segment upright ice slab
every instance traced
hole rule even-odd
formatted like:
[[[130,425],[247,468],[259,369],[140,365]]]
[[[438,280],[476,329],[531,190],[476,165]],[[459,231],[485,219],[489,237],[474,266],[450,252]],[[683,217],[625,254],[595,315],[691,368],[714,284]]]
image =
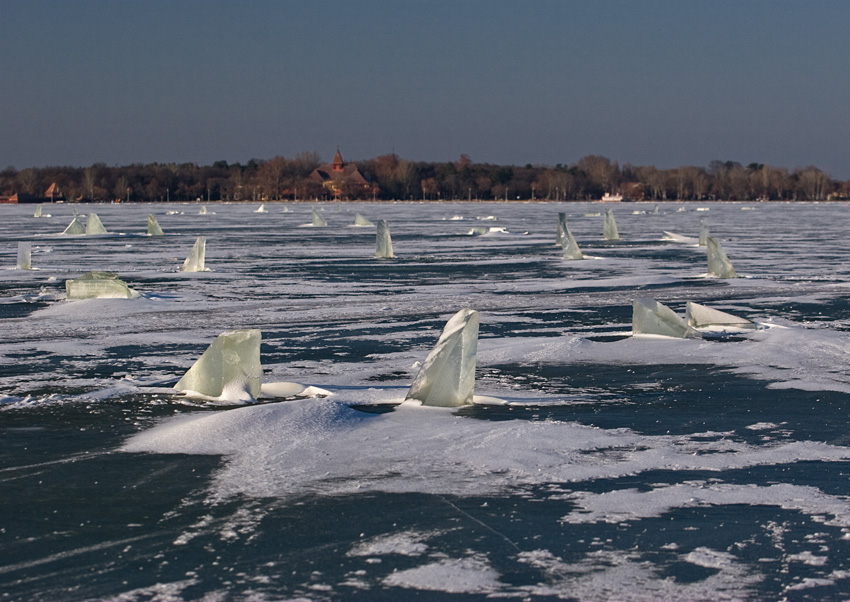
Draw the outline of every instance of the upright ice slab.
[[[31,270],[31,243],[22,241],[18,243],[17,254],[17,264],[16,266],[18,270]]]
[[[205,237],[202,236],[197,238],[189,254],[185,260],[183,265],[180,269],[180,271],[187,272],[200,272],[207,271],[205,264]]]
[[[724,251],[719,241],[715,237],[707,236],[707,252],[708,274],[720,278],[733,278],[737,277],[736,271]]]
[[[423,405],[449,407],[471,404],[473,399],[479,323],[479,312],[465,307],[455,314],[447,323],[435,347],[427,357],[408,392],[406,398],[420,401]]]
[[[153,214],[148,214],[147,221],[147,232],[149,236],[160,236],[165,235],[159,224],[157,220]]]
[[[267,211],[264,204],[262,204],[253,212],[258,213],[267,213]]]
[[[632,328],[633,334],[648,334],[680,338],[699,338],[701,334],[691,327],[678,315],[668,307],[650,298],[636,298],[633,303],[633,313]]]
[[[42,211],[42,206],[40,203],[36,208],[34,214],[34,218],[38,218],[42,217],[43,212]]]
[[[567,260],[582,260],[584,257],[564,218],[563,223],[559,222],[559,233],[561,229],[563,225],[563,234],[561,238],[561,242],[563,253],[563,258]]]
[[[603,235],[605,240],[619,240],[619,235],[617,226],[612,209],[605,209],[604,220]]]
[[[139,293],[130,288],[113,273],[100,271],[92,271],[76,279],[66,281],[66,295],[68,299],[116,298],[130,299],[138,297]]]
[[[563,247],[564,243],[564,237],[567,230],[568,230],[566,213],[560,212],[558,214],[558,226],[556,236],[556,244]]]
[[[722,329],[747,330],[753,330],[757,328],[755,323],[749,320],[715,309],[689,301],[686,306],[686,322],[692,327],[697,329],[702,328],[710,328],[714,327]]]
[[[322,227],[327,226],[327,221],[320,215],[316,209],[313,209],[311,214],[312,218],[312,225],[315,226]]]
[[[699,246],[707,246],[707,240],[710,235],[709,232],[709,226],[705,220],[700,220]]]
[[[357,226],[374,227],[375,223],[366,218],[359,213],[356,212],[354,225]]]
[[[62,233],[62,235],[82,235],[86,234],[86,227],[75,216]]]
[[[375,256],[379,258],[394,258],[391,238],[388,223],[386,220],[380,220],[377,222],[376,241],[376,249]]]
[[[85,234],[89,235],[108,234],[108,232],[103,225],[97,214],[93,212],[89,214],[86,225],[86,229]]]
[[[234,402],[251,402],[260,395],[262,370],[260,360],[261,331],[256,329],[227,331],[218,336],[195,363],[175,385],[175,389],[191,396]]]
[[[207,208],[204,204],[199,211],[199,215],[207,215],[208,213]]]

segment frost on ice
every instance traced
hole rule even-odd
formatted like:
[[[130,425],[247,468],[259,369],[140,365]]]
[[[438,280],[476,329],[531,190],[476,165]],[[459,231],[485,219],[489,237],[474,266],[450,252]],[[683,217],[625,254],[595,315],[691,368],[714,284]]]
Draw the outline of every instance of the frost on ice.
[[[619,235],[617,225],[613,214],[613,210],[609,209],[605,210],[604,218],[603,235],[605,240],[619,240]]]
[[[31,242],[19,242],[17,252],[17,263],[16,268],[19,270],[31,270]]]
[[[112,272],[93,271],[87,273],[79,278],[66,280],[66,294],[68,299],[116,298],[122,298],[127,299],[139,297],[139,293],[129,287]]]
[[[420,401],[423,405],[448,407],[465,405],[473,403],[473,396],[477,350],[479,322],[479,312],[465,307],[455,314],[447,323],[436,345],[427,357],[408,392],[406,398]]]
[[[391,238],[388,223],[386,220],[380,220],[377,222],[376,243],[376,249],[375,256],[379,258],[394,258]]]
[[[724,251],[719,241],[715,237],[707,236],[707,252],[708,274],[720,278],[733,278],[737,277],[736,271]]]
[[[159,224],[157,220],[153,214],[148,214],[147,219],[147,232],[149,236],[160,236],[165,235]]]
[[[719,327],[724,329],[728,328],[746,330],[752,330],[756,329],[756,325],[752,321],[715,309],[689,301],[686,306],[686,320],[688,325],[694,328],[700,328]]]
[[[91,235],[108,234],[108,232],[97,215],[97,214],[92,212],[89,215],[87,220],[85,234],[87,235]]]
[[[191,396],[238,402],[252,401],[259,396],[261,389],[261,372],[260,353],[261,331],[256,329],[227,331],[219,335],[195,363],[175,385],[175,389]]]
[[[190,253],[185,260],[183,265],[180,269],[180,271],[187,272],[200,272],[209,271],[205,266],[205,237],[202,236],[197,238]]]
[[[632,326],[633,334],[645,334],[658,335],[679,338],[699,338],[701,334],[691,327],[678,315],[670,308],[650,298],[635,298],[633,305],[633,315]]]

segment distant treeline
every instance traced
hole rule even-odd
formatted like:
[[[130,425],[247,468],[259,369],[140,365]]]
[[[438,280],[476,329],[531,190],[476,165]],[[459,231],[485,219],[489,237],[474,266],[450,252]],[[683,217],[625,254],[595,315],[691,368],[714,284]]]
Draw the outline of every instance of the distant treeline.
[[[746,165],[730,161],[713,161],[706,167],[687,166],[662,170],[651,166],[619,165],[602,156],[588,155],[572,165],[520,166],[475,163],[465,154],[453,162],[415,162],[390,154],[353,162],[371,185],[367,187],[342,184],[337,193],[309,175],[322,163],[317,153],[303,152],[290,159],[278,156],[268,160],[252,159],[244,164],[219,161],[205,167],[190,163],[157,163],[110,167],[101,163],[86,167],[7,168],[0,173],[0,196],[43,197],[54,182],[62,198],[68,201],[113,201],[142,202],[208,200],[213,201],[331,200],[335,198],[373,200],[592,200],[601,198],[604,193],[621,194],[625,200],[690,200],[783,200],[814,201],[850,199],[850,181],[838,181],[814,166],[790,170],[757,163]]]

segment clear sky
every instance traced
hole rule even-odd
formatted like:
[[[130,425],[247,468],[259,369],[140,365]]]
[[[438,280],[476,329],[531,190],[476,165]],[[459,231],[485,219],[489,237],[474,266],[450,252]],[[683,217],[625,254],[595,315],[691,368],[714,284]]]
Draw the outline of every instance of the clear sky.
[[[780,167],[816,165],[839,179],[850,178],[850,0],[532,0],[232,0],[0,0],[0,167],[181,162],[245,161],[314,150],[329,161],[338,146],[349,161],[392,152],[410,160],[453,161],[465,152],[475,162],[552,165],[573,163],[588,154],[604,155],[614,161],[665,168],[707,164],[714,159],[765,163]]]

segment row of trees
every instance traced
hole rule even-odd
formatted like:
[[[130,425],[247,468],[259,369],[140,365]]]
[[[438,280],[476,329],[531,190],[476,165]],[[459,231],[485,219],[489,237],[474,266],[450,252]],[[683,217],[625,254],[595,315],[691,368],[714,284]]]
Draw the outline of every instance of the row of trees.
[[[343,197],[389,200],[508,200],[525,199],[548,200],[598,200],[605,192],[618,193],[631,200],[830,200],[850,198],[850,181],[838,181],[814,166],[789,170],[762,164],[713,161],[707,167],[685,166],[673,169],[659,169],[652,166],[619,165],[602,156],[586,156],[573,165],[539,166],[511,166],[475,163],[465,154],[452,163],[415,162],[390,154],[355,163],[360,171],[373,184],[368,191],[361,186],[343,187]],[[7,168],[0,173],[0,194],[41,196],[54,181],[67,201],[171,201],[202,200],[250,201],[331,199],[331,192],[309,176],[321,163],[318,153],[306,152],[289,159],[278,156],[268,160],[252,159],[245,164],[218,161],[210,165],[159,163],[111,167],[101,163],[86,167]]]

